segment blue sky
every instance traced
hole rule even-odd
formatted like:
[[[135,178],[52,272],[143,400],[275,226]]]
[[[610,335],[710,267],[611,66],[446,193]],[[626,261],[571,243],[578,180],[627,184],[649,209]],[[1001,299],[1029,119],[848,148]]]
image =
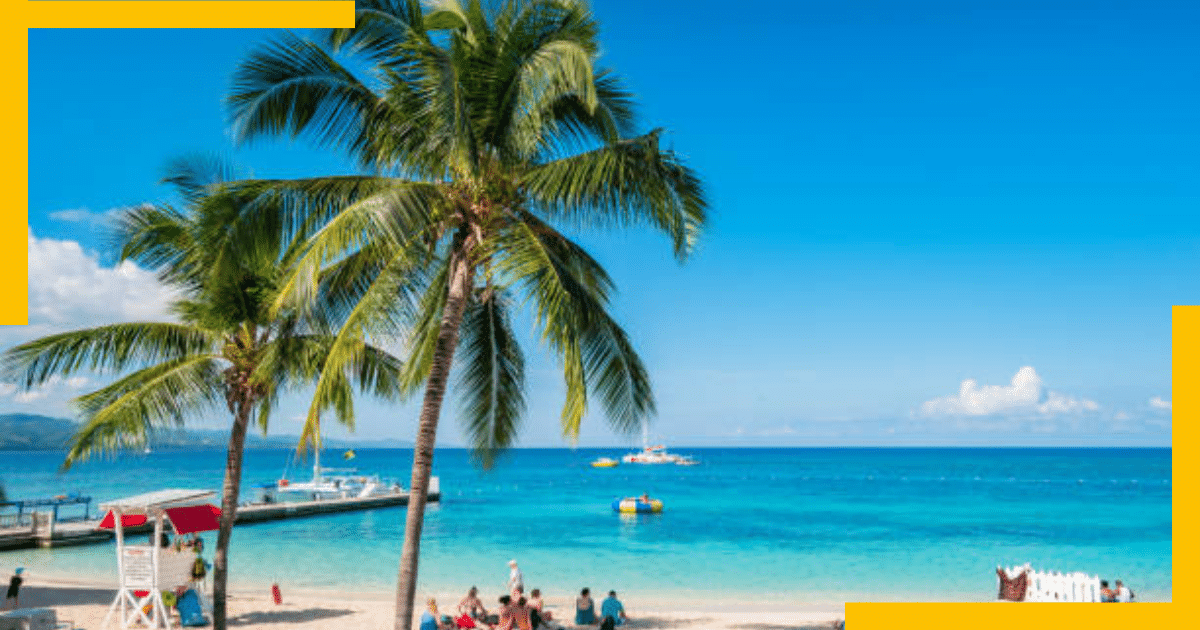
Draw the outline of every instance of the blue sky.
[[[603,65],[618,69],[638,96],[645,127],[667,127],[666,143],[685,154],[710,187],[714,219],[696,257],[683,267],[673,263],[667,243],[650,233],[580,235],[619,283],[615,309],[651,368],[661,411],[650,433],[676,444],[1163,444],[1170,442],[1170,306],[1195,302],[1200,122],[1200,44],[1193,35],[1200,11],[1186,3],[906,2],[760,2],[748,7],[712,2],[595,2],[602,30]],[[194,151],[224,152],[263,177],[354,172],[347,162],[302,140],[232,148],[222,102],[234,66],[271,31],[30,30],[30,127],[31,329],[0,332],[5,344],[45,331],[149,313],[166,297],[155,287],[134,291],[149,273],[127,265],[118,270],[94,220],[111,209],[164,198],[167,189],[155,184],[169,158]],[[557,445],[561,390],[554,366],[531,342],[532,375],[524,445]],[[359,436],[407,438],[414,432],[415,406],[360,405]],[[57,412],[80,381],[58,383],[37,397],[0,390],[0,411]],[[586,445],[624,444],[592,413],[580,441]],[[280,411],[274,431],[295,433],[302,400]],[[447,444],[462,440],[450,407],[440,437]]]

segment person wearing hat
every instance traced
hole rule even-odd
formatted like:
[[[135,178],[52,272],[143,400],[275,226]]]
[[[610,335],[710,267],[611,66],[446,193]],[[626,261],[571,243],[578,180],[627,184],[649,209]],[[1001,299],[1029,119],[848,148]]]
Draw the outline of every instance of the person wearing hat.
[[[13,609],[19,608],[19,590],[24,578],[20,577],[24,570],[21,566],[15,569],[14,574],[11,578],[6,596],[5,605],[7,608],[9,599],[14,601]]]
[[[511,594],[516,594],[519,588],[522,593],[523,591],[523,577],[522,573],[518,567],[515,559],[509,561],[510,573],[508,584],[508,588]]]

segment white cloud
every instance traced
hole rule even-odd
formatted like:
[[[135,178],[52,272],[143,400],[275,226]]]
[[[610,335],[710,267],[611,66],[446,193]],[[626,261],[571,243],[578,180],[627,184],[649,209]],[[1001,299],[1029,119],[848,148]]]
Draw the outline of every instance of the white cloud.
[[[1048,416],[1096,411],[1100,406],[1093,401],[1045,390],[1041,378],[1032,367],[1026,366],[1019,369],[1008,385],[989,385],[981,386],[973,379],[963,380],[957,395],[933,399],[921,405],[921,414],[927,416],[987,416],[1003,414],[1026,414],[1033,413]]]
[[[120,322],[137,321],[170,321],[167,308],[175,294],[159,282],[153,273],[129,261],[112,266],[101,265],[96,255],[85,251],[77,241],[35,237],[31,232],[28,242],[29,287],[28,291],[29,325],[0,327],[0,350],[53,333]],[[82,374],[63,379],[55,376],[29,391],[19,391],[13,383],[0,383],[0,401],[9,404],[36,404],[39,413],[68,414],[67,401],[96,384],[95,378]]]
[[[112,267],[103,267],[95,255],[85,252],[78,242],[35,237],[31,232],[28,242],[29,255],[29,320],[31,325],[60,330],[126,321],[150,321],[167,319],[167,306],[174,294],[161,284],[153,273],[127,260]]]
[[[17,391],[17,387],[11,383],[0,383],[0,397],[6,397],[10,395],[13,402],[26,404],[48,399],[57,400],[76,396],[79,391],[91,384],[92,380],[84,376],[76,376],[65,378],[52,374],[45,382],[27,391]]]
[[[1150,399],[1149,404],[1152,407],[1157,409],[1172,410],[1172,401],[1166,400],[1159,396],[1156,396]]]
[[[113,209],[103,212],[96,212],[83,208],[77,208],[51,212],[48,216],[53,220],[63,222],[80,223],[97,227],[101,227],[109,224],[111,220],[125,209],[119,208]]]

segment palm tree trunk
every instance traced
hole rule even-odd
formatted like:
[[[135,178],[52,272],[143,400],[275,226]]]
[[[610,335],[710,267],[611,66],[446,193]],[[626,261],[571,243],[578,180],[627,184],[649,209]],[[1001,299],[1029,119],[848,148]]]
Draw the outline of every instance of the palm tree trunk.
[[[239,401],[237,406],[228,449],[222,496],[221,516],[214,560],[213,587],[213,630],[226,630],[226,593],[228,569],[228,552],[239,496],[244,445],[251,407],[247,401]]]
[[[414,456],[402,554],[398,574],[395,621],[395,630],[410,630],[413,617],[420,542],[431,471],[432,458],[440,412],[465,310],[468,295],[473,283],[474,266],[469,259],[469,243],[464,243],[452,253],[451,270],[447,301],[444,310],[424,397],[417,436],[414,446]]]

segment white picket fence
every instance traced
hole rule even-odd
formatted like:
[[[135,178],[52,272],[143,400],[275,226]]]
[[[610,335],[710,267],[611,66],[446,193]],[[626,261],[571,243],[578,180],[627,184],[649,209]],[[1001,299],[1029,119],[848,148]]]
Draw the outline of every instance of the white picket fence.
[[[1015,578],[1023,572],[1028,574],[1025,601],[1032,602],[1100,602],[1100,579],[1096,576],[1090,576],[1082,572],[1066,573],[1046,571],[1035,571],[1027,564],[1020,567],[1004,567],[1004,571],[1009,578]]]

